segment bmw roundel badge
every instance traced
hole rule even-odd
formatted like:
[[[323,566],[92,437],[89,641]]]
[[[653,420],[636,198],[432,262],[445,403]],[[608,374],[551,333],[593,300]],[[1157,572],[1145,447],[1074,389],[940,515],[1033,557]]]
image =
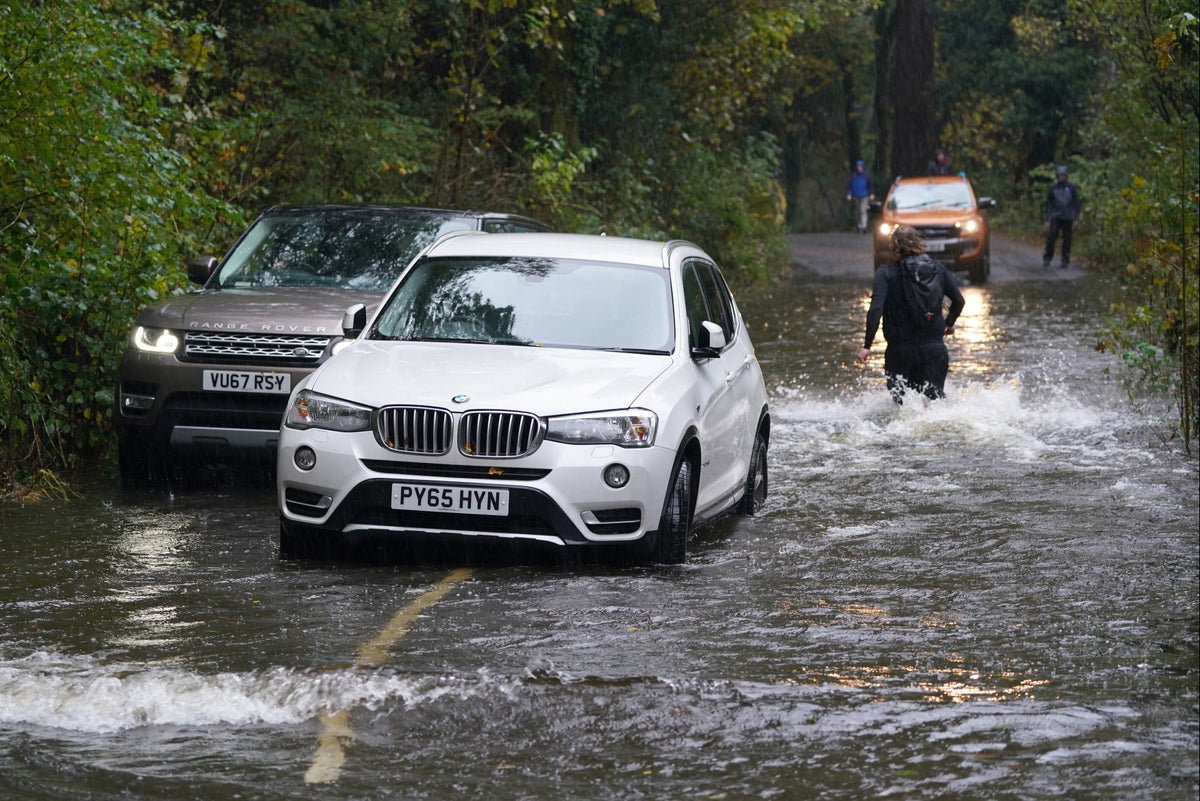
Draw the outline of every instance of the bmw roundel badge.
[[[469,400],[469,396],[465,394],[460,394],[453,396],[452,401],[457,404],[461,404],[465,403]]]

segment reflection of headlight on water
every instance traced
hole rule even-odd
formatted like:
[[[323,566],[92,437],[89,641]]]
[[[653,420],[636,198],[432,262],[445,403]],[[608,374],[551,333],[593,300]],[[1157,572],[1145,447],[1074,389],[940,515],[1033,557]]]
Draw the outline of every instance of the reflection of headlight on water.
[[[187,551],[187,532],[191,521],[185,514],[163,515],[148,512],[142,515],[131,515],[114,543],[122,558],[114,560],[116,567],[116,580],[107,594],[107,600],[119,604],[127,623],[108,633],[110,641],[123,647],[165,647],[180,641],[182,631],[197,627],[201,621],[179,620],[173,600],[182,592],[181,578],[194,569]]]
[[[950,352],[953,373],[960,379],[968,377],[986,379],[993,378],[1005,372],[1006,360],[997,357],[997,353],[1004,345],[999,341],[1003,333],[997,326],[992,315],[990,293],[978,287],[963,287],[962,291],[966,302],[963,311],[956,324],[954,334],[945,340]]]

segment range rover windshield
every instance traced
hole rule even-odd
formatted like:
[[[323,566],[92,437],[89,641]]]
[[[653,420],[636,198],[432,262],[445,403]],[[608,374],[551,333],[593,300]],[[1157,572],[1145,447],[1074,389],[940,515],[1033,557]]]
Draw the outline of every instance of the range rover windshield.
[[[414,266],[387,302],[370,337],[374,339],[429,341],[474,342],[664,354],[674,349],[674,330],[668,271],[658,268],[575,260],[483,257],[426,259]]]
[[[217,281],[219,288],[288,287],[326,287],[385,292],[415,254],[446,232],[474,228],[472,221],[464,218],[439,218],[428,216],[375,215],[358,212],[270,215],[259,220],[246,234],[222,266]]]

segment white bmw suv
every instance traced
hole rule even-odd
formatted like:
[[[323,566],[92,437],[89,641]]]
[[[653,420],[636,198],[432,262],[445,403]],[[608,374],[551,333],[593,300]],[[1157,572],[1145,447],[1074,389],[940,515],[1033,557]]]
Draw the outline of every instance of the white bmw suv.
[[[370,321],[361,305],[346,311],[344,348],[298,384],[290,398],[280,433],[277,464],[281,557],[312,556],[367,538],[480,537],[532,540],[560,545],[623,544],[648,561],[676,563],[686,560],[689,535],[697,525],[729,511],[753,514],[766,498],[769,412],[761,368],[736,304],[714,260],[692,243],[550,233],[492,236],[464,232],[439,239],[409,266]]]

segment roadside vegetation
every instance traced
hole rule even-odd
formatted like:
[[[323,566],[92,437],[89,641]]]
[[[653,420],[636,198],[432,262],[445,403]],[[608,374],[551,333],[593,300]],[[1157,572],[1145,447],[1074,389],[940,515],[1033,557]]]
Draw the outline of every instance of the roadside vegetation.
[[[138,308],[186,288],[183,262],[200,253],[220,254],[259,211],[278,202],[388,202],[525,212],[567,230],[694,239],[720,259],[736,283],[768,282],[785,260],[785,233],[848,227],[844,190],[850,163],[863,157],[879,180],[920,171],[937,146],[987,194],[1001,199],[1000,226],[1035,235],[1045,188],[1057,163],[1068,164],[1086,202],[1078,255],[1124,277],[1125,301],[1097,331],[1098,345],[1122,355],[1141,391],[1169,392],[1180,412],[1170,429],[1191,450],[1197,424],[1197,25],[1195,0],[743,0],[291,0],[215,4],[193,0],[28,0],[0,5],[0,406],[0,493],[37,484],[57,486],[57,473],[106,465],[111,458],[113,388],[121,345]]]

